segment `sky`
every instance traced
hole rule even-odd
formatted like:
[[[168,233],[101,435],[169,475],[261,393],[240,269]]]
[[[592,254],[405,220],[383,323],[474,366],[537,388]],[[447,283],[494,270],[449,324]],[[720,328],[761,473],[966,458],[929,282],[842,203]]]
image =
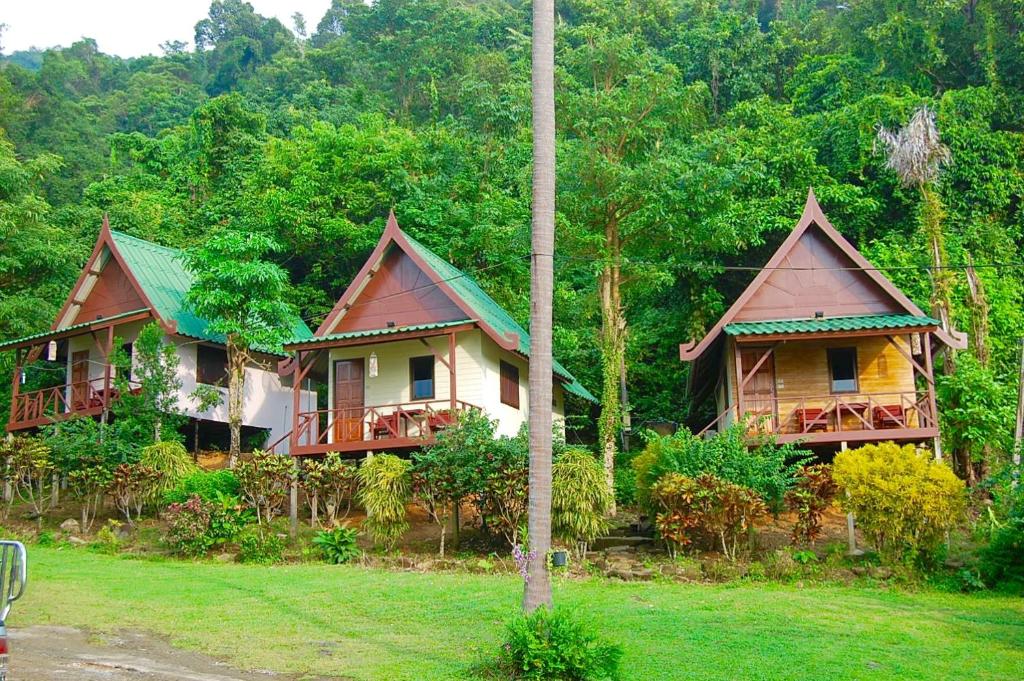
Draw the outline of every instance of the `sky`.
[[[94,38],[102,52],[127,57],[162,53],[159,44],[176,39],[193,45],[194,25],[207,15],[211,0],[0,0],[0,24],[8,25],[0,39],[3,54],[36,47],[68,46],[83,37]],[[248,0],[262,16],[275,16],[291,30],[293,23],[291,17],[297,11],[304,15],[309,33],[313,31],[330,4],[330,0]]]

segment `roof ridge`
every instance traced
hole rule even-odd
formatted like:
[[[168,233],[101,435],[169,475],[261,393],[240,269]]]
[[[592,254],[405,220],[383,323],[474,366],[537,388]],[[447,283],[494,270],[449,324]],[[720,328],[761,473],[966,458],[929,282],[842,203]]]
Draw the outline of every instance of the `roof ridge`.
[[[116,238],[126,238],[138,243],[140,245],[175,254],[181,254],[184,249],[176,247],[168,246],[161,244],[117,230],[111,229],[110,232]]]

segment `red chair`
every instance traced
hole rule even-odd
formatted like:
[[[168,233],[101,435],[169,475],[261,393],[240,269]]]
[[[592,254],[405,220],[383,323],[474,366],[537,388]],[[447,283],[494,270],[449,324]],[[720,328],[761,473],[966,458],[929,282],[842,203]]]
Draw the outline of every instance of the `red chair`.
[[[455,423],[455,416],[450,410],[444,410],[446,411],[430,412],[427,417],[427,422],[429,430],[433,432],[439,430],[449,427]]]
[[[799,421],[800,432],[826,431],[828,427],[828,417],[826,411],[820,408],[805,408],[797,410],[797,417]]]
[[[905,428],[906,424],[904,410],[901,405],[885,405],[874,407],[872,411],[872,420],[874,429],[882,429]]]
[[[386,416],[379,416],[373,423],[372,427],[373,439],[379,439],[393,437],[398,437],[398,414],[394,413]]]

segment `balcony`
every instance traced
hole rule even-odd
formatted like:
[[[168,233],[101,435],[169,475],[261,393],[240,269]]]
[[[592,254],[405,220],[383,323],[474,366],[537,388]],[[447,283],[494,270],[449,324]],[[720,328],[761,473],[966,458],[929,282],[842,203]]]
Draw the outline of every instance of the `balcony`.
[[[435,441],[437,433],[456,423],[460,413],[479,408],[459,400],[435,400],[395,404],[319,410],[297,413],[295,429],[289,435],[292,439],[290,453],[296,456],[322,454],[329,452],[356,453],[416,448]],[[270,445],[271,451],[282,441]]]
[[[44,426],[75,415],[90,416],[99,415],[113,403],[120,395],[119,390],[111,385],[114,381],[108,377],[99,377],[91,380],[69,383],[33,391],[15,393],[12,397],[10,418],[8,422],[7,430],[12,431]],[[136,394],[140,388],[137,383],[130,382],[132,394]]]
[[[927,391],[909,392],[869,393],[772,398],[764,397],[751,400],[745,409],[745,417],[750,435],[770,435],[779,443],[799,442],[810,445],[891,440],[915,441],[933,438],[939,434],[932,397]],[[725,426],[735,422],[737,417],[737,409],[735,405],[722,413],[698,434],[705,434],[720,425]]]

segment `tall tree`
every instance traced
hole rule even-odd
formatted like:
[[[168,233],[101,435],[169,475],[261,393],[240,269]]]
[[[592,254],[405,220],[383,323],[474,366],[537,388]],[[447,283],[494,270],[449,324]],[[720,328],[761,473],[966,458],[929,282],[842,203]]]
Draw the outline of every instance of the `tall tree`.
[[[550,606],[552,598],[547,556],[551,541],[552,397],[552,316],[555,213],[555,163],[554,40],[554,0],[533,0],[532,72],[533,142],[531,309],[530,321],[531,353],[529,368],[529,438],[530,442],[528,531],[530,559],[524,593],[523,608],[528,613],[542,606]]]
[[[950,151],[941,141],[934,114],[928,107],[921,107],[915,112],[906,126],[894,132],[880,126],[877,140],[886,149],[886,166],[895,172],[903,186],[919,190],[921,198],[920,226],[928,244],[932,265],[932,307],[946,332],[951,330],[953,272],[949,269],[943,226],[945,213],[937,187],[942,167],[950,162]],[[946,363],[947,374],[953,369],[953,355],[949,351]]]
[[[226,228],[211,236],[202,246],[184,251],[184,264],[194,277],[193,284],[186,297],[186,303],[199,317],[209,320],[209,331],[224,335],[228,359],[228,421],[230,432],[229,466],[233,467],[239,454],[246,366],[258,362],[257,353],[276,350],[289,337],[295,321],[295,314],[287,299],[289,284],[287,273],[278,265],[266,259],[268,255],[281,249],[275,240],[260,233]]]

